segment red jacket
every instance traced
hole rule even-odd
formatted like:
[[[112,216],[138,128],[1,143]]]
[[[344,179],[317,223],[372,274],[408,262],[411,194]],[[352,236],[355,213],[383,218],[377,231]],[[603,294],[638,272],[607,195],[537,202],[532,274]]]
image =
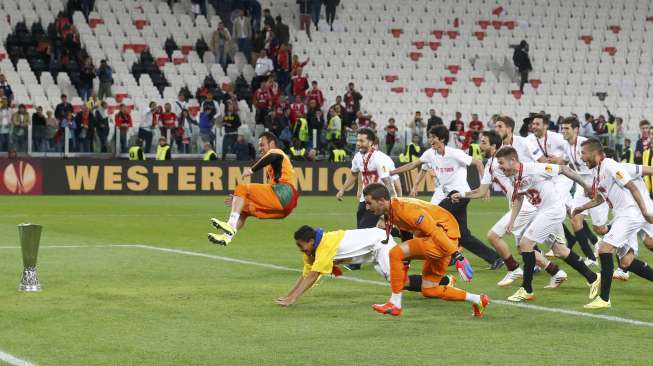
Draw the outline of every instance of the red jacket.
[[[291,80],[292,86],[292,91],[294,96],[298,96],[305,97],[306,95],[306,91],[308,88],[308,83],[307,78],[303,76],[300,76],[294,75]]]
[[[290,120],[293,127],[295,123],[299,117],[305,114],[305,106],[303,103],[299,102],[295,102],[290,105],[291,114],[290,112]]]
[[[115,115],[114,119],[115,125],[120,129],[127,129],[132,127],[132,119],[130,114],[128,113],[123,114],[119,112]]]
[[[286,71],[290,71],[291,66],[290,63],[291,62],[290,57],[290,52],[287,50],[279,50],[277,57],[277,62],[280,68]]]
[[[322,107],[324,103],[324,99],[322,91],[318,89],[312,89],[308,91],[308,101],[315,100],[317,104],[317,106],[321,108]]]
[[[165,112],[160,114],[159,119],[163,127],[170,128],[175,127],[176,123],[176,114],[173,112]]]
[[[269,90],[262,88],[258,88],[254,94],[254,103],[257,109],[261,109],[268,108],[270,107],[271,99],[272,99]]]

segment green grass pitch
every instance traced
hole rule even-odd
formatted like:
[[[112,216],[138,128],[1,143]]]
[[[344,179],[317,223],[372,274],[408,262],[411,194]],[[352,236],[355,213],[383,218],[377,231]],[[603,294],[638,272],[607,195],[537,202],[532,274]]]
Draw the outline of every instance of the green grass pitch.
[[[298,276],[297,272],[218,259],[135,247],[106,247],[115,244],[140,244],[240,259],[300,269],[302,259],[292,240],[292,232],[303,223],[330,229],[354,228],[356,201],[350,194],[345,202],[338,202],[332,197],[302,197],[295,212],[287,219],[263,221],[250,219],[229,248],[212,246],[206,240],[209,216],[225,217],[228,211],[220,197],[135,197],[117,196],[3,197],[0,213],[0,247],[19,246],[16,224],[28,221],[44,225],[38,268],[43,288],[42,293],[18,293],[17,287],[22,266],[19,248],[0,248],[0,350],[38,365],[195,365],[517,365],[651,365],[650,346],[653,340],[652,284],[632,275],[629,283],[614,282],[612,295],[613,309],[594,313],[646,322],[637,324],[492,303],[483,319],[472,319],[470,305],[423,298],[416,292],[404,295],[404,314],[397,319],[373,313],[369,305],[387,300],[390,288],[369,283],[324,279],[289,308],[280,308],[272,300],[288,291]],[[560,289],[544,290],[549,275],[537,273],[534,284],[537,300],[532,304],[556,311],[560,309],[586,313],[581,306],[587,302],[588,287],[573,270],[557,260],[571,277]],[[487,292],[492,299],[505,300],[516,288],[501,289],[495,285],[506,270],[490,271],[475,257],[469,256],[476,270],[473,284],[458,286],[477,292]],[[505,199],[495,198],[488,202],[473,202],[469,208],[472,231],[481,239],[506,208]],[[364,270],[344,275],[376,281],[382,280],[369,265]],[[641,246],[640,257],[652,262],[653,254]],[[46,248],[59,245],[82,246],[77,248]]]

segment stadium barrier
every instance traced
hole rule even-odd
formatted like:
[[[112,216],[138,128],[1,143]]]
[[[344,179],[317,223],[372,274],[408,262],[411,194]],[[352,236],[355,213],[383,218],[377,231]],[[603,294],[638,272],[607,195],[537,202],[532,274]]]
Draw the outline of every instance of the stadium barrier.
[[[32,158],[30,159],[8,159],[0,160],[0,195],[55,195],[76,194],[121,195],[205,195],[214,194],[223,195],[233,192],[237,184],[244,182],[263,182],[262,170],[244,180],[241,176],[244,168],[249,166],[248,162],[218,161],[194,161],[190,160],[168,161],[139,161],[96,159],[58,159]],[[297,187],[300,193],[306,195],[334,195],[342,188],[350,169],[350,163],[308,162],[296,162],[295,169],[297,180]],[[405,195],[416,179],[418,170],[402,174],[402,184]],[[418,193],[434,192],[434,178],[428,177],[418,185]],[[470,169],[467,176],[471,187],[477,187],[479,182],[476,170]],[[355,191],[355,187],[349,190]]]

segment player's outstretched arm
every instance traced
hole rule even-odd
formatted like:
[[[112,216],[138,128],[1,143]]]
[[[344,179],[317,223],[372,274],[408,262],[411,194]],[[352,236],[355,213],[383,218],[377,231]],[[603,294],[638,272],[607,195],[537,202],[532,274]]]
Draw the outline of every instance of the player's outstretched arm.
[[[474,165],[478,171],[480,179],[481,177],[482,179],[484,172],[484,166],[481,160],[476,159],[472,159],[472,165]]]
[[[512,201],[511,217],[507,225],[506,226],[506,231],[510,233],[512,232],[512,229],[517,216],[521,210],[524,198],[523,195],[518,195],[516,199]]]
[[[469,192],[455,193],[451,195],[452,202],[458,202],[462,198],[476,199],[481,198],[485,198],[489,192],[490,184],[481,184],[479,187]]]
[[[653,166],[641,165],[642,171],[642,175],[644,176],[648,176],[653,175]]]
[[[350,173],[347,178],[341,189],[337,192],[336,197],[339,201],[341,201],[344,195],[346,190],[348,190],[355,184],[357,180],[358,174],[350,171]]]
[[[388,190],[391,198],[396,197],[397,197],[397,194],[394,188],[394,183],[391,176],[387,176],[389,177],[382,178],[382,181]]]
[[[648,223],[653,223],[653,213],[649,213],[647,210],[646,205],[643,198],[633,180],[631,180],[624,186],[629,190],[637,204],[642,214]]]
[[[560,165],[560,174],[561,174],[567,177],[573,181],[579,184],[586,191],[584,192],[589,192],[591,191],[591,187],[587,185],[587,184],[581,176],[567,165]]]
[[[284,306],[289,306],[295,303],[299,297],[317,281],[320,276],[320,272],[312,271],[305,277],[301,276],[296,285],[290,293],[284,298],[277,299],[275,302],[279,305]]]
[[[411,190],[409,194],[410,197],[416,197],[418,192],[417,193],[417,188],[426,175],[428,171],[429,170],[422,169],[419,173],[411,188]]]
[[[410,170],[414,169],[422,165],[423,163],[422,161],[418,160],[411,162],[403,165],[390,172],[390,175],[394,175],[409,171]]]
[[[571,214],[571,218],[583,212],[584,211],[597,206],[603,203],[604,201],[603,197],[599,194],[596,194],[592,199],[592,200],[588,202],[581,206],[574,208]]]

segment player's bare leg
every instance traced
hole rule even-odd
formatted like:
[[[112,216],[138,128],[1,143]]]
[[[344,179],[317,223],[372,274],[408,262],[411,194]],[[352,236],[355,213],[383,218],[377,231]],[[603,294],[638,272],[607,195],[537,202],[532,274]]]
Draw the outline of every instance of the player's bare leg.
[[[227,222],[211,217],[210,222],[215,229],[222,231],[222,233],[209,233],[208,238],[212,243],[220,245],[225,245],[229,244],[238,231],[244,224],[245,219],[240,216],[245,204],[245,200],[241,197],[234,195],[230,195],[223,200],[225,204],[231,207],[231,210],[229,218]]]

